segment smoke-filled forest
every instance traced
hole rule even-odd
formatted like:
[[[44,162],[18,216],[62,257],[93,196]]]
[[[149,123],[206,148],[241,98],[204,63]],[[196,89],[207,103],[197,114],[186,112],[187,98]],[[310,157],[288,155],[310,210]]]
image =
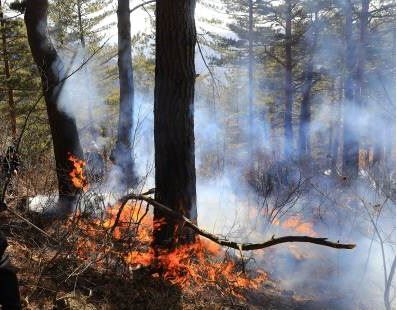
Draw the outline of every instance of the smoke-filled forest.
[[[291,309],[391,310],[396,308],[396,35],[395,0],[21,0],[0,0],[0,309]]]

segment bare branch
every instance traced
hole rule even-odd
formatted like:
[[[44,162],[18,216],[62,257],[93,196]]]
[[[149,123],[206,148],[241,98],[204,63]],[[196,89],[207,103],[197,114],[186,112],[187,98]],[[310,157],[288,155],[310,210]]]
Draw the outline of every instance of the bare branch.
[[[239,250],[244,251],[257,250],[273,246],[278,244],[290,242],[300,242],[311,243],[334,248],[339,249],[352,249],[357,245],[353,244],[346,244],[328,241],[327,238],[321,238],[305,236],[286,236],[278,238],[272,238],[269,240],[262,243],[241,243],[232,241],[219,237],[200,228],[183,215],[156,201],[152,198],[144,195],[130,194],[121,198],[120,201],[122,205],[131,200],[144,200],[155,208],[157,208],[171,216],[179,220],[184,222],[184,224],[200,235],[220,245]]]
[[[157,1],[155,0],[148,0],[150,1],[146,1],[137,5],[131,9],[130,10],[130,14],[141,7],[145,7],[144,6],[149,4],[154,3]]]

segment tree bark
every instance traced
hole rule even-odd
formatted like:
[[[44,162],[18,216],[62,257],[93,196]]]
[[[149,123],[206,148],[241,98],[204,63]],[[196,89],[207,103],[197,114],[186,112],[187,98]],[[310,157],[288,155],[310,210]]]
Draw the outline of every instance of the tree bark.
[[[117,19],[118,17],[118,63],[119,77],[120,97],[119,118],[117,140],[115,149],[113,153],[113,157],[116,165],[119,166],[122,172],[122,178],[121,183],[128,188],[136,184],[136,179],[134,171],[133,148],[133,120],[134,98],[133,72],[132,61],[130,10],[129,0],[118,0]]]
[[[17,126],[16,119],[16,110],[13,90],[9,82],[10,77],[11,79],[10,70],[9,56],[8,51],[6,22],[4,19],[4,15],[3,8],[2,4],[0,0],[0,24],[1,28],[2,46],[3,57],[4,67],[4,74],[7,82],[6,83],[9,111],[9,115],[11,126],[12,135],[15,140],[16,138],[16,130]]]
[[[194,222],[197,218],[196,199],[196,182],[194,144],[194,101],[195,67],[194,61],[196,37],[194,14],[195,8],[195,0],[158,0],[156,10],[156,52],[154,122],[155,160],[156,172],[155,170],[156,201],[169,206]],[[154,210],[154,217],[155,223],[164,219],[166,223],[154,231],[154,247],[172,248],[179,243],[193,242],[195,238],[193,231],[183,226],[181,221],[173,218],[160,210]]]
[[[355,178],[358,176],[359,162],[359,144],[357,131],[352,121],[353,117],[356,117],[358,111],[357,110],[354,93],[354,79],[355,59],[353,35],[353,6],[350,0],[345,3],[344,9],[345,15],[345,32],[346,48],[345,61],[346,71],[344,85],[344,93],[343,126],[343,163],[342,170],[344,175],[350,178]]]
[[[293,95],[292,74],[292,7],[291,0],[286,0],[286,23],[285,46],[285,101],[284,124],[284,156],[286,160],[292,155],[293,147],[293,139],[292,116]]]
[[[48,0],[26,0],[25,21],[28,39],[33,58],[40,71],[43,90],[52,137],[57,173],[59,196],[59,210],[62,214],[66,214],[72,210],[76,198],[80,191],[80,189],[75,188],[68,173],[74,168],[68,158],[71,153],[80,158],[83,158],[83,152],[80,143],[79,137],[75,120],[57,107],[58,98],[64,82],[65,72],[63,64],[50,40],[47,29]]]

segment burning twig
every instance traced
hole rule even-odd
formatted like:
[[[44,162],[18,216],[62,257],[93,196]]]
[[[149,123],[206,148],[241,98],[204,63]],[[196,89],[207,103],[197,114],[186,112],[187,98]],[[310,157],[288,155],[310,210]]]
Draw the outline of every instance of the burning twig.
[[[189,227],[198,234],[222,246],[224,246],[238,250],[244,251],[257,250],[273,246],[278,244],[290,242],[300,242],[311,243],[334,248],[339,249],[351,249],[355,248],[356,244],[347,244],[336,242],[332,242],[324,238],[320,238],[305,236],[286,236],[278,238],[273,237],[269,240],[262,243],[240,243],[217,237],[217,236],[206,231],[197,226],[190,220],[183,215],[156,201],[152,198],[144,195],[130,194],[120,198],[121,205],[125,205],[130,200],[144,200],[155,208],[159,209],[173,217],[184,222]]]

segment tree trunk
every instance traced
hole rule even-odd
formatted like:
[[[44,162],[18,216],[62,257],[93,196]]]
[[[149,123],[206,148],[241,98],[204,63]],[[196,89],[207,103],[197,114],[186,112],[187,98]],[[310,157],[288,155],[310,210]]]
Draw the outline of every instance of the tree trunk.
[[[13,90],[9,82],[11,76],[10,73],[10,67],[8,51],[6,22],[4,19],[4,15],[3,8],[2,4],[0,0],[0,21],[2,41],[2,47],[4,67],[4,73],[6,80],[6,85],[8,101],[9,111],[9,116],[11,125],[12,135],[15,140],[16,138],[16,126],[17,128],[16,119],[16,110]]]
[[[361,0],[361,11],[359,15],[359,22],[360,20],[359,29],[359,40],[357,48],[357,63],[355,73],[355,94],[354,94],[357,107],[362,107],[366,106],[366,88],[364,76],[366,59],[367,41],[367,34],[369,19],[369,0]],[[358,165],[363,164],[364,167],[368,167],[369,161],[369,144],[367,141],[363,141],[362,146],[361,144],[362,151],[365,151],[365,155],[362,162]],[[366,136],[369,136],[370,132],[360,133]]]
[[[333,138],[331,156],[331,166],[332,176],[336,176],[338,172],[338,165],[339,149],[341,133],[341,112],[342,106],[341,108],[341,103],[343,99],[343,83],[342,79],[335,79],[333,87],[335,90],[335,100],[336,108],[334,119],[334,121],[332,125],[334,133],[333,134]]]
[[[129,1],[123,0],[118,0],[117,19],[118,17],[118,65],[119,75],[120,97],[119,118],[117,140],[112,156],[116,165],[119,166],[122,172],[122,178],[121,183],[127,188],[134,186],[136,182],[134,170],[133,151],[133,118],[134,96],[133,73],[132,63],[130,9]]]
[[[360,19],[359,17],[360,23],[360,28],[359,43],[357,51],[357,56],[356,79],[356,97],[358,104],[363,104],[364,94],[364,72],[366,57],[366,52],[368,44],[367,40],[367,36],[369,20],[369,0],[361,0],[361,6]]]
[[[52,137],[56,164],[59,194],[59,202],[60,212],[64,215],[72,210],[75,200],[81,189],[76,189],[71,181],[69,173],[74,168],[68,158],[71,153],[80,158],[83,158],[83,152],[80,143],[76,124],[74,119],[62,111],[58,109],[57,102],[63,84],[62,80],[65,76],[65,72],[63,64],[49,38],[47,28],[48,0],[26,0],[25,22],[29,44],[32,54],[41,74],[42,85]]]
[[[194,100],[195,68],[194,59],[195,53],[196,33],[194,16],[195,0],[158,0],[156,10],[156,52],[154,126],[155,154],[155,172],[156,200],[183,214],[195,222],[197,218],[196,199],[196,184],[194,142]],[[180,243],[192,242],[196,239],[193,232],[183,227],[173,219],[156,209],[153,214],[155,223],[165,218],[165,224],[154,231],[154,246],[164,247],[169,249]]]
[[[253,113],[254,91],[253,81],[254,77],[254,71],[253,65],[254,65],[253,42],[253,0],[249,0],[249,15],[248,44],[249,42],[248,51],[248,113],[249,137],[248,141],[249,147],[249,158],[252,158],[253,152]]]
[[[343,126],[343,165],[342,170],[344,175],[354,179],[358,176],[359,154],[359,144],[357,131],[352,121],[353,118],[357,116],[358,113],[354,96],[354,77],[355,59],[353,35],[353,21],[352,14],[353,8],[350,0],[345,3],[345,29],[346,51],[345,60],[346,72],[344,86],[344,93]]]
[[[77,3],[78,22],[79,30],[79,37],[82,48],[85,49],[85,39],[83,26],[82,21],[82,14],[81,7],[82,5],[81,0],[78,0]]]
[[[311,58],[306,68],[305,77],[303,88],[303,92],[301,106],[300,116],[299,137],[299,155],[305,158],[310,155],[310,138],[309,131],[310,133],[311,110],[311,90],[313,82],[313,64]]]
[[[286,0],[287,7],[286,8],[286,23],[285,46],[285,102],[284,125],[284,155],[285,159],[289,159],[292,154],[293,148],[293,139],[292,116],[293,95],[292,74],[292,7],[291,0]]]
[[[311,28],[312,28],[310,41],[308,45],[309,49],[308,51],[310,55],[306,67],[305,72],[303,89],[302,94],[302,98],[300,115],[299,138],[299,156],[306,157],[310,156],[310,133],[311,111],[311,92],[313,84],[313,63],[314,51],[316,47],[317,43],[317,11],[315,14],[315,19],[312,23]]]

